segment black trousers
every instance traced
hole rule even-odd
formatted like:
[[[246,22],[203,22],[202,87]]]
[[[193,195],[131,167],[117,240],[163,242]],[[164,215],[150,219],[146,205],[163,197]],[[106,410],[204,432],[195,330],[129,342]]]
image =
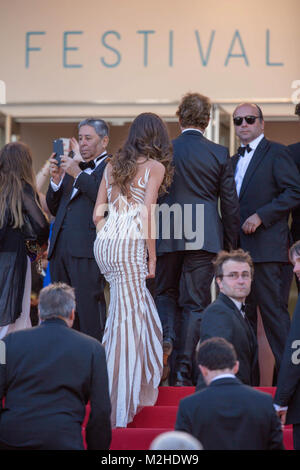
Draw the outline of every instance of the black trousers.
[[[293,438],[294,450],[300,450],[300,424],[296,423],[298,424],[293,424]]]
[[[257,332],[257,306],[259,306],[264,327],[268,341],[275,358],[276,370],[278,372],[290,326],[290,319],[287,301],[291,279],[290,275],[287,279],[287,263],[254,263],[254,277],[251,289],[251,292],[246,301],[248,305],[247,312],[247,316],[255,332]],[[289,285],[286,284],[288,278]]]
[[[55,250],[50,262],[50,273],[52,282],[64,282],[71,286],[75,289],[76,303],[76,310],[74,328],[101,341],[103,336],[106,317],[106,307],[104,295],[105,279],[101,274],[95,260],[91,258],[80,258],[72,256],[68,249],[68,241],[69,233],[62,229],[56,243]]]
[[[207,252],[203,250],[194,251],[185,251],[169,253],[158,256],[157,261],[155,293],[155,301],[162,324],[164,338],[169,338],[175,341],[176,337],[176,318],[178,321],[177,330],[180,336],[179,341],[179,349],[176,362],[176,369],[183,371],[187,377],[191,377],[192,365],[194,358],[195,349],[200,337],[200,325],[203,310],[208,306],[211,301],[210,289],[213,276],[213,269],[212,260],[216,254]]]

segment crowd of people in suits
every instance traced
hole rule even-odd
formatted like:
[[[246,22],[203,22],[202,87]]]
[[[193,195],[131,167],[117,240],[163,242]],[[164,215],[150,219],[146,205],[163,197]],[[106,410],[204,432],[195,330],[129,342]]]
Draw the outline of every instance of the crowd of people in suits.
[[[149,145],[159,150],[154,158],[161,162],[161,176],[150,179],[151,201],[158,206],[156,252],[143,279],[152,293],[161,324],[162,366],[161,384],[180,386],[197,385],[197,394],[181,402],[175,429],[190,433],[199,440],[205,449],[220,448],[282,449],[282,435],[279,418],[294,425],[294,447],[300,449],[299,391],[300,377],[298,362],[292,360],[298,333],[298,303],[291,323],[287,305],[293,270],[300,281],[300,243],[296,243],[299,237],[300,177],[300,143],[287,147],[264,137],[264,119],[262,109],[254,103],[241,103],[233,112],[233,125],[241,144],[235,156],[230,157],[228,149],[207,139],[204,134],[210,119],[211,101],[199,93],[189,93],[181,99],[177,112],[181,133],[172,143],[173,174],[169,173],[169,162],[163,161],[159,130],[160,120],[150,113],[142,118],[158,124],[143,127],[135,140],[140,157]],[[8,144],[0,151],[0,186],[6,190],[0,192],[0,279],[2,290],[0,298],[0,334],[6,346],[6,363],[0,364],[0,398],[5,397],[5,404],[0,415],[0,445],[4,448],[83,448],[78,425],[84,419],[84,404],[90,399],[92,410],[87,431],[88,449],[108,449],[111,437],[110,417],[112,392],[110,398],[104,350],[101,345],[106,323],[105,279],[94,258],[94,245],[96,233],[94,209],[102,178],[111,160],[112,187],[119,181],[131,182],[137,167],[150,159],[136,160],[136,166],[125,175],[108,153],[109,131],[107,123],[100,119],[86,119],[78,125],[78,142],[73,138],[58,167],[54,153],[47,163],[47,172],[51,177],[46,197],[39,193],[33,173],[30,151],[23,143]],[[18,324],[28,306],[29,247],[24,245],[25,214],[29,214],[41,248],[50,236],[46,212],[54,218],[48,251],[51,285],[42,290],[39,307],[40,326],[24,331],[24,323]],[[274,359],[274,384],[279,383],[275,399],[277,415],[270,399],[246,386],[259,386],[261,369],[258,358],[258,331],[262,325]],[[34,429],[34,435],[16,432],[16,423],[23,419]],[[162,206],[169,208],[168,236],[163,233]],[[69,430],[64,438],[55,432],[57,423]],[[37,393],[42,399],[37,413],[32,398]],[[47,419],[49,423],[48,435],[38,426]],[[169,177],[167,190],[160,194],[159,187]],[[216,299],[212,302],[212,282],[215,277]],[[258,429],[247,439],[250,423]],[[26,415],[21,404],[28,392]],[[39,358],[35,358],[33,343],[39,346]],[[146,235],[146,248],[154,249]],[[293,223],[289,230],[289,217],[292,212]],[[74,416],[68,422],[66,409]],[[157,264],[155,278],[150,274]],[[128,297],[117,301],[128,303]],[[141,366],[142,374],[150,374]],[[296,113],[300,116],[300,108],[297,104]],[[60,409],[54,408],[60,399]],[[215,435],[209,436],[209,426]],[[226,420],[222,423],[225,408]]]

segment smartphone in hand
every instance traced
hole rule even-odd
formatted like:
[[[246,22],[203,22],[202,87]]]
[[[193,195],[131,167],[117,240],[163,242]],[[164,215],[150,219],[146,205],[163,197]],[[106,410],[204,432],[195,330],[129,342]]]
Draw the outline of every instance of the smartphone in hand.
[[[61,139],[57,139],[53,141],[53,153],[55,153],[55,155],[54,157],[57,161],[58,167],[60,166],[61,162],[61,156],[65,155],[64,154],[64,149],[63,140]]]

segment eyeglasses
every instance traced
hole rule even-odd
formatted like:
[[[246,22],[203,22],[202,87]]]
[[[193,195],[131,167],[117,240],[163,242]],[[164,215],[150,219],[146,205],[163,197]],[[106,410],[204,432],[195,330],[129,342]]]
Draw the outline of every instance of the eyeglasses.
[[[219,276],[220,278],[227,277],[232,280],[238,280],[241,275],[241,278],[245,280],[247,279],[251,279],[251,273],[247,272],[241,273],[241,274],[237,272],[233,272],[226,275],[223,274]]]
[[[258,116],[248,115],[246,116],[242,116],[234,117],[233,120],[235,126],[239,126],[242,124],[243,120],[244,118],[246,122],[246,123],[250,125],[254,124],[256,119],[260,119],[260,117]]]

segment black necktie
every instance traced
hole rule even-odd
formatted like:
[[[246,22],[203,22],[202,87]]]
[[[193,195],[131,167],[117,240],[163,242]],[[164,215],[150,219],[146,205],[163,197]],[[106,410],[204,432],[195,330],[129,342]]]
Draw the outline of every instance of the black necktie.
[[[248,154],[251,150],[252,150],[249,144],[246,145],[248,146],[240,147],[239,146],[237,153],[241,156],[243,157],[245,155],[246,149]]]

